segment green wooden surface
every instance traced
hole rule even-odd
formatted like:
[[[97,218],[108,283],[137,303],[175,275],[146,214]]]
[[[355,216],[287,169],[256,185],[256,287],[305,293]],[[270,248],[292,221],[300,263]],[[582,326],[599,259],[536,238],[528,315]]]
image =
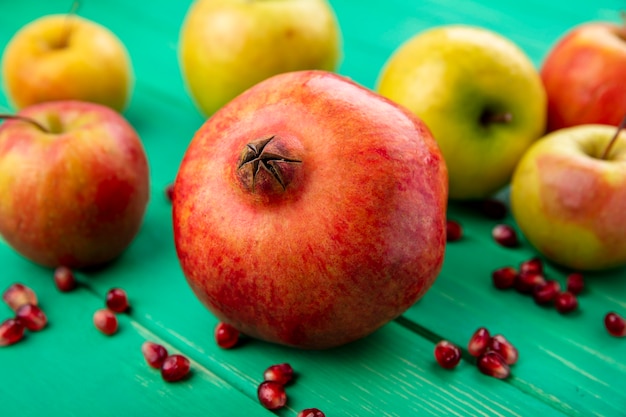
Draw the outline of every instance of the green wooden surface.
[[[177,61],[178,31],[189,2],[157,0],[150,2],[84,0],[79,13],[110,28],[125,42],[131,54],[137,79],[132,102],[125,114],[144,140],[151,167],[152,195],[145,222],[135,241],[118,261],[97,273],[78,273],[85,285],[69,295],[58,293],[52,281],[52,271],[30,264],[0,242],[0,290],[17,281],[30,285],[38,294],[51,323],[45,331],[29,335],[22,343],[0,349],[0,416],[107,416],[111,415],[200,416],[273,415],[258,404],[255,393],[263,371],[270,364],[289,361],[298,373],[296,382],[288,388],[289,406],[275,414],[292,417],[300,408],[319,407],[329,416],[495,416],[626,416],[626,340],[609,337],[601,320],[610,309],[626,313],[626,269],[587,275],[588,290],[580,297],[581,310],[567,317],[535,305],[531,299],[512,292],[499,292],[490,285],[490,272],[499,266],[514,265],[536,254],[525,242],[518,250],[500,248],[491,241],[490,230],[494,223],[468,207],[450,206],[450,216],[463,221],[466,238],[448,246],[443,272],[428,294],[399,319],[361,341],[329,351],[303,351],[252,341],[230,351],[218,349],[213,340],[214,317],[202,307],[189,290],[178,265],[172,239],[170,209],[163,190],[173,180],[188,142],[203,120],[184,90]],[[626,8],[624,0],[524,2],[446,0],[410,1],[397,0],[381,1],[332,0],[343,32],[344,54],[340,72],[371,88],[390,52],[418,31],[434,25],[453,23],[477,24],[504,34],[521,46],[537,66],[556,39],[572,26],[590,20],[619,20],[618,10]],[[481,375],[470,362],[464,360],[456,370],[446,371],[437,366],[432,355],[434,344],[442,337],[463,345],[479,325],[507,336],[520,350],[520,359],[508,381],[501,381]],[[192,359],[192,376],[184,382],[168,385],[143,360],[139,347],[144,340],[162,341],[172,352],[182,352]],[[0,45],[5,45],[16,30],[40,15],[68,11],[71,2],[57,0],[8,2],[0,1]],[[120,331],[113,337],[103,336],[92,327],[92,313],[103,305],[105,292],[116,285],[127,290],[133,307],[131,313],[121,316]],[[567,271],[548,265],[550,276],[563,280]],[[10,316],[9,309],[0,305],[0,320]],[[0,91],[0,107],[9,105]]]

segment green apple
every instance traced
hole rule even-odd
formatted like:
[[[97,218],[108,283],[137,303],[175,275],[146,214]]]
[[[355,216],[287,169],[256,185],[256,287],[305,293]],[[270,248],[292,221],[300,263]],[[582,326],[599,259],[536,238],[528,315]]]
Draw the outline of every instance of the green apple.
[[[626,131],[617,136],[615,127],[607,125],[580,125],[575,127],[561,129],[549,134],[531,146],[521,159],[514,173],[511,183],[511,205],[512,213],[525,237],[538,251],[556,263],[577,270],[601,270],[626,264]]]
[[[416,35],[400,46],[388,60],[380,75],[377,88],[381,94],[407,107],[422,119],[430,128],[441,149],[449,169],[450,199],[480,199],[488,197],[507,185],[517,162],[526,149],[545,132],[546,116],[546,95],[537,70],[522,50],[511,41],[489,30],[470,26],[448,25],[427,30]]]
[[[336,70],[340,60],[340,31],[335,14],[327,0],[300,0],[278,1],[256,0],[201,0],[194,3],[188,11],[181,30],[179,46],[179,58],[183,77],[190,93],[202,113],[207,116],[211,115],[229,101],[253,85],[278,73],[309,69]]]
[[[134,82],[134,76],[129,54],[121,40],[107,28],[90,20],[72,14],[45,16],[28,23],[13,36],[4,50],[2,58],[2,80],[8,97],[15,108],[21,109],[37,103],[61,100],[76,100],[100,103],[121,112],[126,107],[130,98]]]

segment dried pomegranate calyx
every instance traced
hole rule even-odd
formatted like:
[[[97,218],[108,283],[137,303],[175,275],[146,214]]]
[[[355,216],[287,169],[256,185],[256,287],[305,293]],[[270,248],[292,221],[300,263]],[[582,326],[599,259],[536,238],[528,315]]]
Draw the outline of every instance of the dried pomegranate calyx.
[[[284,191],[291,181],[290,175],[284,171],[283,163],[294,164],[299,164],[303,161],[287,156],[288,151],[279,145],[275,151],[267,150],[268,145],[278,138],[275,134],[269,137],[253,141],[247,144],[241,153],[237,169],[238,169],[240,178],[244,184],[249,184],[250,189],[253,193],[259,177],[262,172],[267,172],[280,187]]]

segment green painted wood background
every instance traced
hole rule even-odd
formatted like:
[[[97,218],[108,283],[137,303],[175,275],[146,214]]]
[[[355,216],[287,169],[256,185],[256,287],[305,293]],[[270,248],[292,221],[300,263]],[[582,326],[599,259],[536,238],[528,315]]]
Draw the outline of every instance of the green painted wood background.
[[[448,246],[443,272],[427,295],[400,318],[364,340],[329,351],[303,351],[252,341],[227,352],[216,347],[212,337],[216,319],[195,300],[180,271],[172,242],[170,208],[163,191],[174,178],[187,144],[203,120],[184,90],[176,54],[179,28],[190,2],[157,0],[150,2],[84,0],[79,13],[112,29],[130,50],[137,78],[132,103],[124,114],[140,133],[148,153],[151,169],[151,200],[141,233],[118,261],[97,273],[78,273],[84,285],[73,293],[61,294],[54,287],[51,271],[31,264],[0,242],[0,290],[18,281],[34,288],[51,322],[46,330],[29,336],[17,345],[0,349],[0,416],[149,416],[204,416],[273,415],[258,404],[255,393],[264,369],[270,364],[289,361],[299,374],[295,383],[288,387],[289,405],[275,414],[293,417],[301,408],[318,407],[329,416],[626,416],[626,339],[611,338],[603,328],[603,315],[611,309],[626,314],[626,269],[587,275],[588,289],[580,299],[581,309],[568,317],[535,305],[531,299],[512,292],[499,292],[490,285],[490,271],[503,265],[516,265],[535,254],[524,240],[520,249],[504,249],[491,242],[490,229],[496,223],[470,208],[452,204],[449,215],[462,221],[466,231],[465,239]],[[592,20],[620,21],[618,10],[626,8],[625,0],[524,1],[466,0],[381,1],[331,0],[343,32],[344,52],[340,72],[373,89],[383,64],[395,48],[418,31],[436,25],[455,23],[475,24],[495,30],[516,42],[538,66],[554,41],[573,25]],[[435,343],[443,337],[464,346],[479,325],[504,334],[520,349],[520,359],[508,381],[501,381],[482,375],[465,359],[453,372],[438,368],[432,354]],[[2,49],[17,29],[40,15],[67,12],[71,1],[1,0],[0,5],[0,45]],[[163,343],[173,352],[182,352],[192,359],[193,375],[186,381],[168,385],[143,360],[139,346],[147,339]],[[113,337],[102,336],[92,325],[92,312],[103,306],[106,290],[118,286],[128,290],[133,311],[121,317],[120,332]],[[563,280],[567,271],[548,265],[550,276]],[[11,316],[8,307],[0,306],[0,320]],[[0,106],[9,107],[6,98],[0,91]]]

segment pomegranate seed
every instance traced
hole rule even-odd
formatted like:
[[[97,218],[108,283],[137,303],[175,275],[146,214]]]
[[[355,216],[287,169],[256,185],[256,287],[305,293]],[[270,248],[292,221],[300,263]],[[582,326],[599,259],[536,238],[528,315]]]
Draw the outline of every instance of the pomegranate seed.
[[[16,343],[22,339],[24,334],[24,326],[19,320],[11,318],[6,320],[0,324],[0,346],[7,346]]]
[[[546,304],[554,300],[557,295],[561,290],[560,285],[557,281],[553,280],[547,280],[542,284],[536,285],[533,289],[533,298],[537,304]]]
[[[535,287],[546,284],[546,280],[543,275],[539,273],[534,273],[528,272],[518,274],[515,284],[515,287],[518,292],[526,294],[529,294],[533,292]]]
[[[13,311],[17,311],[22,305],[28,304],[37,305],[38,301],[37,297],[35,293],[32,289],[25,285],[20,283],[14,283],[5,290],[3,294],[3,299],[6,303]]]
[[[468,352],[473,356],[477,357],[483,354],[486,350],[488,346],[491,337],[489,331],[485,327],[481,327],[476,330],[470,339],[468,346]]]
[[[495,226],[492,230],[492,236],[495,241],[502,246],[507,247],[517,247],[519,244],[516,231],[510,226],[505,224],[500,224]]]
[[[508,365],[512,365],[516,363],[519,357],[518,350],[502,335],[499,334],[494,336],[490,339],[488,349],[497,353],[501,356]]]
[[[451,369],[457,366],[460,361],[461,357],[461,352],[459,348],[452,343],[445,340],[441,340],[435,347],[434,353],[437,361],[441,367],[447,369]]]
[[[123,289],[117,288],[113,288],[107,292],[106,297],[106,305],[108,309],[112,311],[117,313],[121,313],[125,311],[129,308],[128,298],[126,293]]]
[[[622,337],[626,336],[626,320],[615,312],[610,312],[606,314],[604,321],[605,326],[609,333],[616,337]]]
[[[532,273],[543,274],[543,264],[540,258],[535,257],[525,261],[520,264],[520,273]]]
[[[557,311],[563,314],[568,313],[574,310],[578,307],[578,303],[577,298],[574,294],[568,291],[558,293],[554,301]]]
[[[148,365],[156,369],[160,369],[168,355],[167,349],[163,346],[159,344],[149,341],[145,341],[142,345],[141,349],[144,357]]]
[[[501,289],[507,289],[512,287],[515,283],[517,279],[518,274],[515,268],[509,266],[498,269],[492,272],[492,278],[493,284],[496,288]]]
[[[170,202],[173,201],[174,191],[174,184],[170,184],[166,187],[165,191],[166,197]]]
[[[584,279],[582,273],[572,273],[567,276],[566,281],[566,290],[570,292],[575,295],[577,295],[583,291],[584,287]]]
[[[509,366],[504,359],[500,354],[494,351],[488,351],[482,355],[478,358],[477,365],[479,371],[486,375],[494,377],[499,379],[503,379],[507,378],[510,374],[510,370]]]
[[[189,374],[190,370],[190,361],[185,356],[178,354],[174,354],[166,357],[162,365],[161,370],[161,375],[164,380],[168,382],[175,382],[180,380],[184,378]]]
[[[483,201],[482,207],[482,211],[485,216],[491,219],[496,220],[501,220],[505,218],[507,214],[507,209],[506,205],[502,202],[498,200],[492,199],[488,199]]]
[[[305,409],[300,411],[297,415],[296,417],[325,417],[325,414],[320,410],[316,408],[308,408],[310,409]]]
[[[76,280],[74,275],[71,269],[64,266],[60,266],[55,269],[54,274],[54,281],[56,286],[60,291],[64,292],[68,292],[73,290],[76,286]]]
[[[263,379],[266,381],[273,381],[285,385],[293,379],[293,368],[287,363],[282,363],[277,365],[273,365],[266,369],[263,373]]]
[[[447,242],[451,242],[459,240],[462,236],[463,232],[461,225],[456,221],[452,220],[448,220],[446,226],[446,238]]]
[[[238,330],[231,325],[223,322],[217,324],[214,334],[216,342],[218,346],[224,349],[229,349],[237,345],[239,338],[240,334]]]
[[[107,335],[111,335],[117,332],[118,326],[118,322],[117,318],[113,312],[107,309],[101,309],[94,312],[93,320],[95,327],[103,333]]]
[[[285,406],[287,401],[287,396],[285,390],[284,385],[273,381],[265,381],[260,384],[257,391],[257,395],[260,402],[264,407],[270,410],[276,410]]]
[[[31,331],[37,331],[41,330],[46,326],[47,322],[47,317],[43,311],[36,305],[30,304],[25,304],[18,309],[16,313],[16,319],[19,320],[24,327]]]

